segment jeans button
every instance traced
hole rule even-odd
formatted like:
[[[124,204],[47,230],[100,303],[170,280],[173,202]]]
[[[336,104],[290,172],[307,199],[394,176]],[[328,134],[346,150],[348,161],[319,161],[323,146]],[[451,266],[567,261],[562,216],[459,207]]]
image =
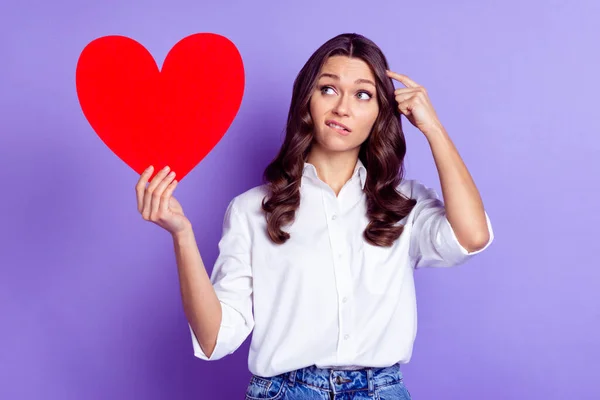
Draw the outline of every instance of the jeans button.
[[[336,381],[336,382],[338,385],[342,383],[342,379],[341,376],[337,376]]]

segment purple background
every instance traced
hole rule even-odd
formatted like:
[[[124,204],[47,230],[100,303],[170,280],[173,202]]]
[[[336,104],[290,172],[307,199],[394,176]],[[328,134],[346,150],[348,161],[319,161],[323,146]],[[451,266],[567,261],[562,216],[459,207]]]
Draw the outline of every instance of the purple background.
[[[75,91],[75,66],[80,52],[92,39],[109,34],[128,35],[146,46],[160,65],[173,44],[195,32],[215,32],[230,38],[241,52],[246,67],[246,91],[239,114],[221,142],[184,180],[175,193],[194,224],[200,250],[210,273],[215,259],[224,210],[230,198],[260,183],[260,175],[279,147],[294,78],[310,54],[329,37],[348,31],[363,33],[381,46],[394,69],[425,85],[439,114],[476,181],[495,229],[496,241],[484,254],[458,268],[419,270],[416,276],[420,326],[411,363],[402,368],[414,399],[599,399],[600,322],[598,237],[598,182],[600,143],[597,117],[600,66],[597,22],[600,9],[598,1],[496,1],[426,2],[303,1],[292,4],[221,1],[129,2],[7,1],[0,6],[0,302],[0,399],[141,399],[242,398],[250,376],[247,367],[248,339],[236,353],[211,364],[195,358],[182,308],[172,243],[167,232],[141,218],[136,209],[134,186],[139,177],[101,142],[82,115]],[[405,122],[408,145],[407,174],[439,190],[438,175],[426,141],[420,132]]]

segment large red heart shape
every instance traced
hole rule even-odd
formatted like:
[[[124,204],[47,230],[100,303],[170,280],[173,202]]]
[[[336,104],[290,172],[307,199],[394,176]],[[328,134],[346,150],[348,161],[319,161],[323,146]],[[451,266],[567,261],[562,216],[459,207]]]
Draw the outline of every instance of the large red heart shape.
[[[151,164],[155,169],[150,179],[163,167],[168,165],[176,174],[176,179],[180,181],[216,146],[232,123],[240,107],[244,88],[244,71],[242,59],[235,45],[225,37],[211,33],[199,33],[184,38],[174,45],[166,57],[161,70],[149,52],[135,40],[121,36],[107,36],[96,39],[88,44],[81,53],[77,64],[76,75],[77,94],[83,113],[98,136],[116,155],[134,170],[140,174]]]

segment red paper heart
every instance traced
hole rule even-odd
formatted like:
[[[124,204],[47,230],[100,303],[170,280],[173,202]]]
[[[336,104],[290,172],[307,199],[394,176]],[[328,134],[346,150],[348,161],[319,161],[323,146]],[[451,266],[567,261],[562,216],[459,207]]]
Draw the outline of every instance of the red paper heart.
[[[221,139],[232,123],[240,107],[244,88],[244,71],[242,59],[235,45],[223,36],[211,33],[199,33],[187,37],[178,42],[169,52],[160,71],[151,54],[137,42],[124,36],[108,36],[99,38],[89,43],[82,52],[77,63],[76,76],[77,93],[83,113],[98,136],[119,158],[140,174],[151,164],[155,167],[152,177],[163,167],[167,165],[177,174],[176,179],[181,181],[214,147]]]

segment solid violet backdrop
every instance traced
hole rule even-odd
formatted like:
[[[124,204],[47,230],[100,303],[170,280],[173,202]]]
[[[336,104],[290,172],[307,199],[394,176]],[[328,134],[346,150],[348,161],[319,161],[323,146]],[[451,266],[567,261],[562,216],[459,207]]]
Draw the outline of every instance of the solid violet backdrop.
[[[95,134],[80,110],[75,89],[75,66],[82,48],[97,37],[114,34],[129,36],[144,45],[161,65],[169,49],[183,37],[198,32],[214,32],[232,39],[244,59],[246,85],[240,111],[222,141],[184,180],[175,193],[194,225],[200,250],[210,273],[216,254],[224,211],[230,198],[260,183],[262,171],[280,146],[294,78],[311,53],[327,39],[345,31],[363,33],[382,47],[394,71],[404,73],[427,88],[440,117],[474,177],[492,221],[497,240],[486,252],[460,268],[423,270],[416,273],[419,325],[412,361],[402,369],[414,399],[591,399],[600,396],[596,378],[600,347],[598,237],[598,180],[600,145],[596,123],[600,62],[597,47],[597,17],[600,5],[592,0],[574,3],[541,1],[443,2],[356,1],[320,2],[157,2],[47,2],[34,1],[0,5],[0,183],[0,317],[0,399],[143,399],[242,398],[250,377],[247,367],[248,339],[233,355],[211,363],[196,359],[182,308],[172,243],[167,233],[137,214],[134,187],[139,176],[112,153]],[[439,190],[438,176],[426,139],[404,120],[408,144],[407,175]]]

